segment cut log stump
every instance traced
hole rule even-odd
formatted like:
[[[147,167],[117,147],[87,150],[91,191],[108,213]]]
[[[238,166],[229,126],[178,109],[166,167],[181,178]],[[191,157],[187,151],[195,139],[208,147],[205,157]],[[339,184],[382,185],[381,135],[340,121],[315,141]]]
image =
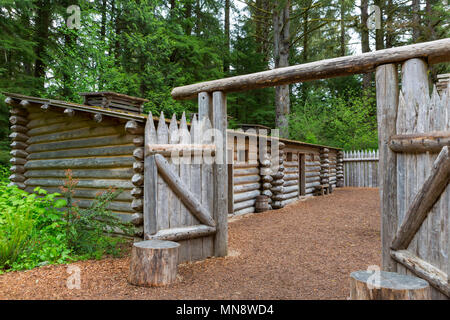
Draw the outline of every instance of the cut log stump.
[[[382,271],[378,272],[372,271],[357,271],[350,274],[350,300],[426,300],[431,299],[431,293],[429,283],[422,279],[417,277],[391,272]]]
[[[180,244],[171,241],[155,240],[149,240],[147,241],[137,242],[133,244],[128,282],[134,285],[148,287],[153,286],[162,286],[170,284],[176,280],[178,259],[178,249]]]

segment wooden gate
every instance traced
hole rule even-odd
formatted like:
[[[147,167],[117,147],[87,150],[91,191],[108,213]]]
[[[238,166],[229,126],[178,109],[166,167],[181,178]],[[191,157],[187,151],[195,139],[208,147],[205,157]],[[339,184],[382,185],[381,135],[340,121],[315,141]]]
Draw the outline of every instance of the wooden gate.
[[[433,287],[432,299],[450,298],[449,269],[450,190],[449,186],[450,172],[449,142],[450,138],[450,111],[449,90],[439,95],[434,86],[430,98],[428,67],[423,59],[410,59],[402,64],[401,91],[399,87],[397,66],[393,64],[384,65],[377,67],[376,76],[380,155],[379,165],[382,217],[383,269],[406,274],[414,274],[427,280]]]
[[[155,239],[176,241],[181,244],[179,251],[179,262],[199,260],[215,255],[214,246],[214,238],[216,231],[216,221],[213,214],[214,202],[214,181],[213,176],[216,145],[212,144],[211,123],[206,115],[200,122],[195,116],[191,122],[189,131],[184,113],[178,125],[174,114],[168,127],[162,112],[159,121],[158,126],[156,130],[150,113],[145,129],[145,142],[144,215],[144,233],[146,239]]]

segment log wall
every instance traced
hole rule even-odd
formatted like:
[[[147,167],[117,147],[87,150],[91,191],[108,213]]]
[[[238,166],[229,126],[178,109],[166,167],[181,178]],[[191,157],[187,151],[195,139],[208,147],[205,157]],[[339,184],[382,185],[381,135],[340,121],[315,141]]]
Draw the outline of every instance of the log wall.
[[[16,119],[11,119],[13,132],[21,132],[24,136],[13,136],[13,152],[15,156],[12,161],[15,165],[11,179],[13,183],[29,192],[33,192],[36,187],[40,187],[50,192],[61,192],[60,187],[64,185],[66,178],[66,170],[71,169],[73,177],[78,183],[74,193],[74,199],[79,207],[85,208],[90,206],[98,193],[111,188],[115,189],[119,188],[124,191],[110,204],[109,209],[125,221],[130,221],[139,227],[138,235],[142,234],[142,188],[141,190],[143,167],[141,163],[141,143],[138,135],[127,133],[123,120],[111,118],[103,118],[99,124],[94,114],[85,112],[64,112],[70,109],[56,108],[49,110],[38,105],[32,104],[21,109],[25,120],[21,122]],[[12,117],[17,112],[12,110]]]

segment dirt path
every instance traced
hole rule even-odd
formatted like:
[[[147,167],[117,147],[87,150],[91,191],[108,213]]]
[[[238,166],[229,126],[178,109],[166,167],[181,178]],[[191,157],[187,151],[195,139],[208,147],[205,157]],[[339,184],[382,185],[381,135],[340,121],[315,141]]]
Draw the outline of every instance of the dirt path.
[[[339,188],[331,195],[298,202],[279,210],[243,217],[229,224],[229,257],[209,259],[201,262],[179,265],[179,282],[164,288],[140,288],[129,285],[126,280],[128,269],[128,258],[78,262],[81,272],[81,289],[67,289],[66,281],[69,276],[66,265],[48,266],[24,272],[17,272],[0,275],[0,299],[223,299],[346,299],[349,293],[348,280],[350,272],[375,264],[380,265],[379,195],[377,189]]]

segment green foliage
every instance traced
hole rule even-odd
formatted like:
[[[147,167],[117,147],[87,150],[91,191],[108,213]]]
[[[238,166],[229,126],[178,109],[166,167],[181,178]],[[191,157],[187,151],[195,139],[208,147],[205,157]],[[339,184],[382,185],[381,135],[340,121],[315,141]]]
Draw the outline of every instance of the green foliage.
[[[374,95],[369,93],[363,95],[359,94],[352,90],[346,90],[336,97],[323,97],[322,93],[311,97],[304,104],[297,104],[293,106],[294,111],[291,116],[289,122],[291,138],[311,143],[327,145],[344,148],[344,150],[377,148],[376,113],[376,107]]]
[[[120,255],[119,244],[126,242],[123,238],[111,237],[104,233],[119,230],[128,234],[133,234],[135,228],[128,224],[124,224],[106,208],[110,203],[121,191],[112,190],[99,194],[88,209],[79,209],[73,201],[73,189],[76,185],[76,181],[72,179],[69,171],[68,178],[62,190],[62,194],[56,193],[50,194],[39,187],[31,194],[19,189],[15,186],[7,186],[5,179],[0,180],[0,270],[16,270],[29,269],[46,264],[63,263],[81,259],[94,258],[100,258],[106,254]],[[2,169],[0,177],[8,175],[2,173],[8,171]]]

